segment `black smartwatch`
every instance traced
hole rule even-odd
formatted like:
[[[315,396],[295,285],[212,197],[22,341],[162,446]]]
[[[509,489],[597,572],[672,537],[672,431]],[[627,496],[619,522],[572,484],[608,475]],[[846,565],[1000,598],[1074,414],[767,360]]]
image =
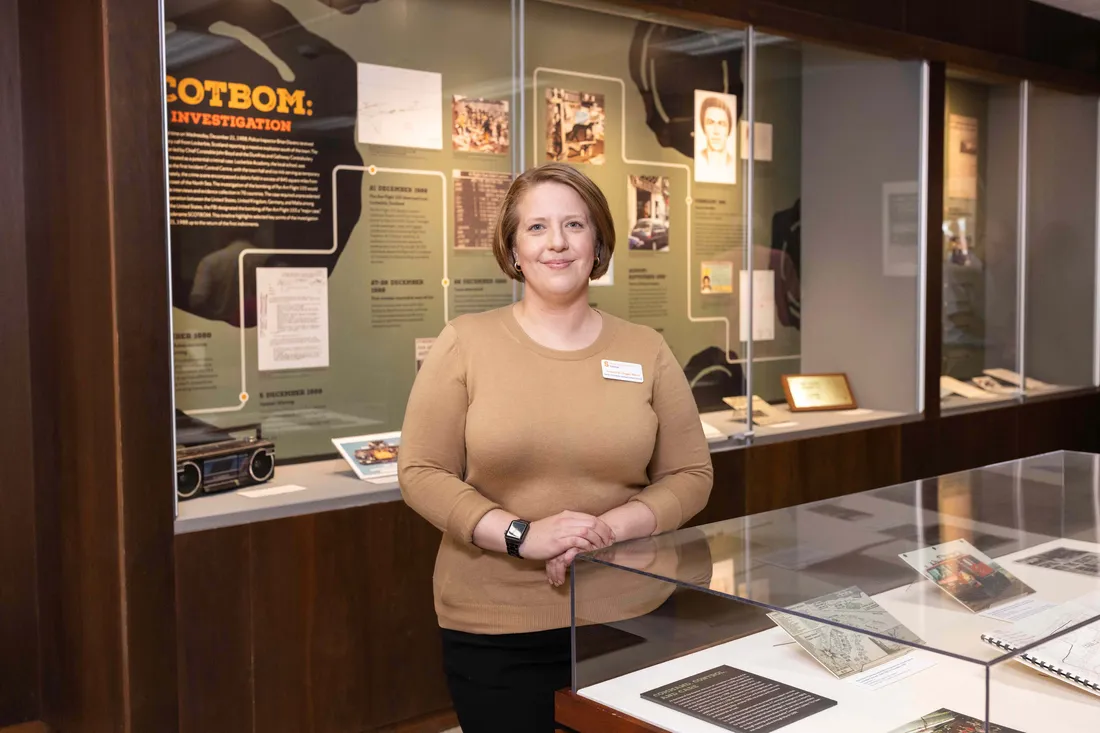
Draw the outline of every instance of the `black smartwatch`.
[[[508,554],[513,557],[521,558],[519,549],[525,538],[530,526],[530,522],[520,519],[511,522],[505,533],[505,540]]]

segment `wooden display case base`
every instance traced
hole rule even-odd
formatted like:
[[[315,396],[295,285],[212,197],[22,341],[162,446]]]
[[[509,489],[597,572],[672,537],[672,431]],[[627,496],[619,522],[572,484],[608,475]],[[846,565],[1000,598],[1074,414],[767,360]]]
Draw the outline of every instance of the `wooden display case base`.
[[[562,690],[555,695],[555,716],[559,733],[669,733],[669,732],[597,703],[578,696],[570,690]]]

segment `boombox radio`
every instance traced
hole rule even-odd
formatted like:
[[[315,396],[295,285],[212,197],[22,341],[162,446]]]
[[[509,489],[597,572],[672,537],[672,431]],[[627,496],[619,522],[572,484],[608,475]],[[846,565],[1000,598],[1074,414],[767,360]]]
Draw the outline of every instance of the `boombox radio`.
[[[177,496],[182,500],[205,494],[215,493],[265,483],[273,477],[275,468],[275,443],[263,439],[260,424],[221,430],[226,434],[254,429],[255,437],[231,438],[195,445],[177,446]]]

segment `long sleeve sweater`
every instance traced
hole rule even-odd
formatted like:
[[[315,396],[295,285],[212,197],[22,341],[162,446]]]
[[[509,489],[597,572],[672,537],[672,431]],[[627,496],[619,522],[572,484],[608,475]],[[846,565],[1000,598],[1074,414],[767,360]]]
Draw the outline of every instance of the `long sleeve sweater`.
[[[629,501],[641,501],[655,514],[658,533],[679,527],[706,505],[713,479],[710,455],[687,380],[660,333],[603,313],[600,336],[589,347],[574,351],[551,350],[530,338],[516,320],[511,307],[456,318],[441,332],[417,376],[406,410],[399,459],[399,481],[405,502],[443,532],[432,584],[440,627],[475,633],[516,633],[561,628],[570,625],[569,590],[548,585],[543,562],[526,560],[480,549],[471,541],[475,526],[490,511],[499,507],[531,522],[568,510],[598,515]],[[603,359],[641,365],[641,383],[605,378]],[[628,587],[605,589],[622,606]]]

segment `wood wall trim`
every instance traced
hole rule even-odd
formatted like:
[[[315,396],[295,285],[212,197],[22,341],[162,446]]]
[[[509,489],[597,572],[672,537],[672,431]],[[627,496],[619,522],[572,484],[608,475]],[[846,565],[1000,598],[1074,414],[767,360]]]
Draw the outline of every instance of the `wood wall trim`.
[[[40,669],[38,631],[34,474],[33,461],[30,342],[24,200],[23,130],[20,81],[21,77],[18,5],[0,2],[0,194],[0,381],[4,388],[3,407],[0,411],[0,467],[4,467],[0,487],[0,600],[0,649],[4,658],[0,665],[0,726],[39,718],[40,708]]]
[[[986,0],[923,0],[919,3],[892,3],[881,0],[847,0],[843,2],[818,0],[610,0],[633,9],[664,14],[704,24],[753,25],[760,32],[779,35],[809,43],[822,43],[880,55],[943,62],[963,69],[986,72],[1018,79],[1027,79],[1062,90],[1100,94],[1100,67],[1068,68],[1048,61],[1057,56],[1045,47],[1043,29],[1052,25],[1062,30],[1067,24],[1064,13],[1043,14],[1031,9],[1037,3],[1012,0],[1010,10],[1001,5],[981,11]],[[1005,31],[991,39],[966,34],[961,23],[948,24],[947,20],[967,14],[979,16],[983,25],[991,18],[1014,18]],[[1077,15],[1069,25],[1100,28],[1100,23]],[[951,39],[985,42],[983,48],[964,44]],[[1013,38],[1010,43],[995,42],[1007,35]],[[1082,48],[1087,48],[1087,40],[1078,40]],[[1040,26],[1034,19],[1044,20],[1048,25]],[[1033,21],[1029,27],[1025,18]]]
[[[175,731],[177,724],[174,569],[174,501],[175,459],[171,317],[168,263],[167,180],[164,143],[164,74],[160,67],[162,27],[158,3],[145,0],[100,0],[103,16],[107,150],[111,245],[111,282],[115,336],[114,372],[118,437],[118,487],[121,521],[119,542],[122,565],[122,596],[125,606],[124,637],[126,657],[124,697],[128,731]]]

